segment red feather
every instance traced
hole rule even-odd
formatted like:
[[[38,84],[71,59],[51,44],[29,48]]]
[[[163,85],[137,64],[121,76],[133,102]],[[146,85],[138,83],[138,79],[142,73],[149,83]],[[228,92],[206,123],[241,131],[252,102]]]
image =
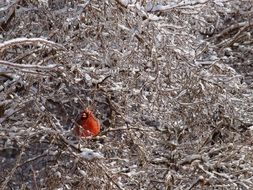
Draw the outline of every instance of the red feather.
[[[91,110],[87,109],[82,113],[82,114],[78,121],[77,122],[79,126],[76,126],[75,129],[75,133],[79,136],[83,137],[87,137],[91,136],[92,137],[97,136],[100,132],[100,124],[98,120],[94,115]]]

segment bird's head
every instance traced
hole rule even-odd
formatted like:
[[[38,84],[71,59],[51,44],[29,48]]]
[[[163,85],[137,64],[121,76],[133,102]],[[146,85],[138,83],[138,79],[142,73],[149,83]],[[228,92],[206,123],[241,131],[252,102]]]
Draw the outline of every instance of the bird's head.
[[[86,108],[83,112],[81,117],[83,118],[81,119],[86,119],[92,114],[94,113],[88,108]]]

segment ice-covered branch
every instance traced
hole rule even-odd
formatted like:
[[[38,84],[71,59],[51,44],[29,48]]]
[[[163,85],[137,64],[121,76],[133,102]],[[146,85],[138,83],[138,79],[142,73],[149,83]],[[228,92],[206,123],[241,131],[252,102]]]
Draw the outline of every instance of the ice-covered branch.
[[[66,50],[67,49],[63,46],[54,42],[45,39],[39,38],[18,38],[14,39],[0,43],[0,52],[3,52],[4,50],[17,45],[29,45],[31,44],[44,45],[58,49],[62,50]]]

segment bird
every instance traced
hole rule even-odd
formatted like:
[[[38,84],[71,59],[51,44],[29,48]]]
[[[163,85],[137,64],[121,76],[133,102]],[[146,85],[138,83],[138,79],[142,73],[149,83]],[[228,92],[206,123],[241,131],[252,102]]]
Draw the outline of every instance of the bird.
[[[82,113],[77,122],[78,125],[75,126],[74,131],[77,136],[84,137],[93,137],[97,136],[100,132],[100,123],[98,119],[95,116],[92,111],[88,108],[86,108]]]

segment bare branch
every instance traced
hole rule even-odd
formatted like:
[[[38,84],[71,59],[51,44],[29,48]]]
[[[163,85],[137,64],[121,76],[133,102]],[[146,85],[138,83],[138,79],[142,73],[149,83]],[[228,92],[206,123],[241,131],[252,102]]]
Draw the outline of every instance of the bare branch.
[[[58,67],[56,64],[48,65],[47,66],[33,65],[25,64],[27,65],[14,63],[8,61],[0,60],[0,64],[3,65],[10,67],[16,68],[29,69],[47,70],[52,70]]]
[[[17,38],[12,40],[11,40],[0,43],[0,52],[2,52],[8,48],[10,48],[14,46],[21,45],[31,45],[29,44],[35,45],[33,44],[39,45],[43,45],[55,48],[61,50],[65,50],[67,49],[63,46],[54,42],[50,41],[40,38]]]

